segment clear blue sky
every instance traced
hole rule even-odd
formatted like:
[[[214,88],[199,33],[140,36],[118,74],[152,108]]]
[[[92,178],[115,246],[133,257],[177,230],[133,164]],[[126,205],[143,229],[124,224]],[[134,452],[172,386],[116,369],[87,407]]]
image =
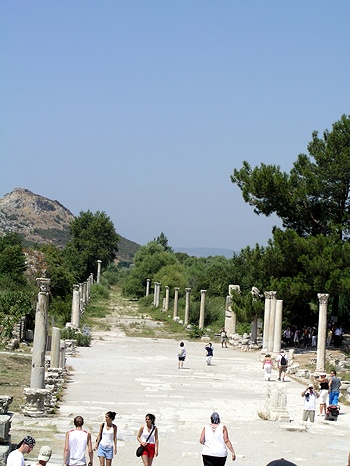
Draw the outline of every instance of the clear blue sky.
[[[157,0],[55,0],[2,0],[0,4],[1,82],[0,90],[1,156],[0,197],[19,186],[49,198],[58,200],[75,214],[86,210],[107,212],[120,234],[143,245],[164,231],[171,246],[229,248],[235,250],[258,243],[266,246],[273,224],[281,225],[278,219],[258,216],[243,202],[240,190],[229,180],[234,168],[240,168],[246,159],[253,167],[261,163],[278,164],[288,172],[299,153],[305,152],[313,130],[322,132],[350,110],[349,1],[296,0],[292,1],[196,0],[177,1]]]

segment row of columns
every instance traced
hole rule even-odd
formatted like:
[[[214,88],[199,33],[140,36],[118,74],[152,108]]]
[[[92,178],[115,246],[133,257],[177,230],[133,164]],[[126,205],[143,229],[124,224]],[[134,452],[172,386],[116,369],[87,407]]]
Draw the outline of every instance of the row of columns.
[[[55,403],[55,393],[63,382],[62,375],[65,371],[66,351],[70,348],[74,348],[75,341],[61,340],[61,330],[57,327],[52,326],[50,367],[46,375],[45,359],[48,336],[48,315],[50,284],[50,279],[45,277],[37,278],[37,284],[39,288],[35,319],[32,359],[32,366],[30,384],[30,388],[24,389],[24,394],[26,399],[26,403],[23,410],[24,414],[33,417],[43,416],[47,413],[49,408],[53,408]],[[90,274],[89,278],[83,283],[73,285],[73,290],[71,314],[71,321],[65,325],[68,327],[72,327],[78,330],[80,323],[80,317],[83,313],[90,299],[91,287],[93,283],[93,274]],[[100,277],[102,260],[97,261],[98,267],[97,276]],[[50,383],[46,383],[48,378]]]
[[[200,312],[199,323],[199,328],[204,328],[205,304],[206,290],[201,290]],[[186,288],[185,308],[184,325],[188,325],[189,321],[190,303],[190,298],[191,288]],[[154,286],[153,306],[159,307],[160,297],[160,287],[161,283],[155,281]],[[178,317],[178,307],[179,291],[179,287],[175,287],[174,290],[173,318],[174,319]],[[165,286],[165,297],[163,301],[163,307],[164,311],[169,312],[169,286]],[[150,295],[150,279],[147,279],[146,284],[146,296]]]

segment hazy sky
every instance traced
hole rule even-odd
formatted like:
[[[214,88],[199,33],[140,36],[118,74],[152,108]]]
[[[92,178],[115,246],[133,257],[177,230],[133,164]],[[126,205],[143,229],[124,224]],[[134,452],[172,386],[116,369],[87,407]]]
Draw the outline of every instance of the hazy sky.
[[[346,0],[329,1],[195,0],[110,0],[0,0],[1,85],[0,89],[1,155],[0,198],[18,186],[59,201],[76,215],[81,211],[104,211],[112,220],[118,233],[137,243],[145,244],[163,231],[173,247],[214,247],[238,250],[248,245],[266,244],[274,224],[281,225],[278,219],[258,216],[244,203],[239,188],[230,181],[230,174],[246,160],[254,167],[261,163],[278,164],[288,172],[299,153],[306,152],[313,129],[322,133],[344,114],[350,114],[350,46],[349,42],[350,2]]]

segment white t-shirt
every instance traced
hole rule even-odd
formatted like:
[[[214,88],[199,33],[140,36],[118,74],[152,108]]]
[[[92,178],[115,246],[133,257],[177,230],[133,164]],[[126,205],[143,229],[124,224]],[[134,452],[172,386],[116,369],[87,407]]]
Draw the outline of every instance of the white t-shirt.
[[[223,427],[220,423],[216,428],[214,433],[210,425],[205,426],[205,438],[204,447],[202,451],[202,455],[214,456],[221,457],[227,457],[227,449],[224,441],[223,434]]]
[[[312,393],[308,396],[304,396],[304,409],[306,410],[310,410],[315,411],[316,409],[316,400],[317,398],[315,393]]]
[[[16,449],[12,451],[8,456],[6,464],[8,466],[23,466],[25,465],[24,461],[24,457],[22,453],[17,449]]]

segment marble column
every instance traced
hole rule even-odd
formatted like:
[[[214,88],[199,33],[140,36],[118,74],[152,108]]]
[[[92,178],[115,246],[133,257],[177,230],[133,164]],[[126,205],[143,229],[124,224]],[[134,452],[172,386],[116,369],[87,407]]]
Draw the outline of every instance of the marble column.
[[[87,282],[85,282],[87,281],[83,282],[83,293],[82,297],[84,305],[84,307],[86,306],[87,302]]]
[[[60,353],[60,349],[61,331],[60,329],[56,327],[52,327],[52,334],[51,353],[50,364],[50,368],[59,368]]]
[[[159,281],[157,284],[156,302],[156,307],[159,307],[160,299],[160,288],[161,284]]]
[[[59,368],[61,369],[65,369],[66,365],[66,345],[65,340],[60,340],[60,353]]]
[[[32,364],[30,388],[37,389],[43,389],[45,386],[45,355],[48,330],[47,332],[48,309],[50,285],[50,279],[41,277],[36,280],[37,283],[40,288],[38,295],[38,300],[36,308],[34,338],[33,343]]]
[[[317,351],[316,372],[321,373],[325,370],[326,362],[326,349],[327,327],[327,315],[329,294],[323,293],[318,293],[319,305],[318,335],[317,342]]]
[[[205,303],[206,291],[208,290],[201,290],[200,310],[199,323],[199,328],[202,329],[204,328],[205,307]]]
[[[256,344],[257,342],[258,321],[257,315],[254,315],[254,316],[251,322],[251,341]]]
[[[150,292],[150,279],[147,279],[146,282],[146,296],[148,296]]]
[[[269,291],[268,292],[264,292],[265,300],[264,317],[263,338],[263,349],[267,350],[268,346],[269,335],[270,321],[270,317],[271,299],[271,295]]]
[[[281,344],[282,324],[283,304],[283,300],[276,300],[275,324],[274,329],[273,354],[274,353],[279,354],[281,349]]]
[[[190,300],[191,288],[187,288],[185,289],[186,293],[185,311],[184,321],[184,325],[188,325],[189,321],[190,302]]]
[[[153,289],[153,306],[156,306],[156,302],[157,286],[157,282],[154,282]]]
[[[274,336],[275,325],[276,307],[276,297],[277,293],[276,291],[272,291],[270,292],[271,298],[270,314],[269,325],[269,336],[268,345],[267,347],[269,352],[273,352]]]
[[[166,286],[165,289],[165,302],[164,309],[167,313],[169,309],[169,286]]]
[[[101,270],[102,260],[97,260],[97,283],[100,283]]]
[[[73,287],[72,308],[71,317],[71,321],[74,328],[78,329],[80,324],[80,288],[81,288],[79,284],[74,284]]]
[[[174,290],[174,305],[173,314],[173,318],[176,318],[178,315],[178,301],[179,287],[175,287]]]

